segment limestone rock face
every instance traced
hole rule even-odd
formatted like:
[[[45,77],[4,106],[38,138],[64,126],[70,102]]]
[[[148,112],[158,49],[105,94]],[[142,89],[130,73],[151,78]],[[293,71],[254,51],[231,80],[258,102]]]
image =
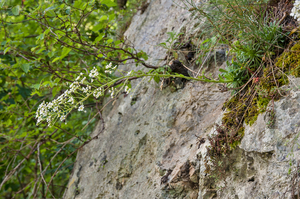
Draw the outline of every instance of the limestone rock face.
[[[232,152],[231,156],[232,160],[229,172],[225,174],[224,178],[219,180],[206,173],[206,156],[208,143],[207,136],[215,131],[215,123],[219,123],[223,115],[222,107],[224,102],[230,97],[230,93],[218,92],[217,85],[191,81],[187,82],[184,88],[175,90],[168,87],[161,90],[159,85],[146,79],[134,83],[135,87],[134,91],[127,96],[121,95],[114,103],[107,106],[103,113],[104,123],[99,122],[93,134],[97,135],[104,124],[105,130],[101,134],[78,152],[77,160],[64,197],[66,199],[96,198],[101,199],[162,199],[183,198],[190,199],[223,198],[292,198],[298,185],[296,164],[300,157],[299,145],[300,119],[300,92],[295,90],[274,103],[275,116],[275,124],[271,129],[267,128],[268,113],[260,114],[255,124],[245,127],[245,135],[239,147]],[[166,54],[166,50],[156,45],[168,39],[166,32],[175,31],[193,34],[197,28],[195,24],[200,23],[190,13],[179,6],[182,2],[175,0],[151,0],[149,5],[143,14],[137,13],[125,35],[137,48],[144,51],[149,55],[151,64],[156,65],[167,64],[162,62]],[[214,75],[218,74],[218,68],[222,63],[208,65],[208,70]],[[225,53],[219,53],[219,62],[225,60]],[[196,136],[203,138],[200,144]],[[299,85],[300,81],[295,79],[295,84]]]

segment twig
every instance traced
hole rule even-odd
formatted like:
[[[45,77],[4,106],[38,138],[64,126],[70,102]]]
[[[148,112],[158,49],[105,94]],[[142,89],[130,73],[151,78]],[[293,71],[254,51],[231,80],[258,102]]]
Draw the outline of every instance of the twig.
[[[43,172],[42,165],[42,164],[40,160],[40,142],[37,147],[37,157],[40,170],[40,175],[42,179],[45,184],[46,185],[47,185],[46,180],[44,178],[43,174],[42,170]],[[53,198],[55,198],[51,191],[49,191]],[[47,195],[42,196],[44,197]]]

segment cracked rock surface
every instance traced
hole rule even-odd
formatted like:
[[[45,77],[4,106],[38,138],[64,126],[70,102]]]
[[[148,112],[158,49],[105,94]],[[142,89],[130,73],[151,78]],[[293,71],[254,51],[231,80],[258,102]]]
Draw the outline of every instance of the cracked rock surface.
[[[188,81],[182,89],[173,90],[168,87],[161,90],[158,84],[146,80],[134,82],[136,87],[133,92],[126,96],[122,95],[112,104],[106,107],[103,113],[105,129],[99,136],[81,149],[78,153],[76,162],[64,198],[69,199],[95,198],[102,199],[171,199],[176,198],[180,199],[233,198],[292,198],[295,188],[296,164],[299,159],[300,92],[294,90],[274,103],[275,115],[275,126],[271,129],[267,128],[268,115],[264,113],[259,116],[257,121],[251,126],[246,126],[245,135],[239,147],[232,152],[230,170],[222,180],[215,179],[205,172],[205,159],[208,145],[207,136],[213,133],[215,128],[214,124],[220,122],[223,113],[222,108],[223,104],[230,96],[230,92],[224,93],[219,92],[216,84]],[[165,49],[155,46],[168,38],[166,33],[173,30],[179,32],[184,30],[192,35],[195,30],[195,25],[200,21],[190,16],[189,12],[181,8],[182,2],[174,0],[151,0],[149,5],[142,15],[139,11],[134,17],[131,24],[125,35],[137,48],[146,52],[149,56],[150,63],[160,65],[166,54]],[[211,64],[209,70],[214,75],[218,74],[218,70],[222,63]],[[100,121],[93,134],[97,135],[102,125]],[[203,138],[200,145],[195,135]],[[296,85],[299,85],[300,81],[295,79]],[[219,59],[225,61],[225,55]]]

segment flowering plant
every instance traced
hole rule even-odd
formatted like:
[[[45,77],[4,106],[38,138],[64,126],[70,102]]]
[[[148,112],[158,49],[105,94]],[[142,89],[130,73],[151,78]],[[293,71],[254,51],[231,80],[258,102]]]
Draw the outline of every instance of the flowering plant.
[[[127,94],[131,91],[131,87],[130,80],[136,79],[144,77],[149,77],[158,83],[161,78],[177,77],[192,80],[208,82],[221,83],[228,83],[232,82],[227,80],[223,80],[221,76],[219,80],[209,79],[203,75],[196,77],[188,77],[181,74],[172,74],[170,73],[162,67],[157,69],[152,69],[146,73],[140,70],[138,71],[129,71],[126,75],[116,78],[112,78],[107,76],[107,74],[111,74],[115,72],[117,68],[117,66],[112,67],[111,63],[104,67],[104,74],[99,72],[95,66],[89,73],[88,77],[81,73],[77,76],[75,80],[64,93],[49,103],[44,101],[40,104],[36,113],[37,125],[43,121],[47,121],[48,125],[49,126],[53,125],[57,120],[64,121],[70,112],[75,108],[79,111],[84,111],[84,103],[88,98],[92,96],[97,100],[100,96],[104,96],[106,91],[110,92],[110,97],[113,98],[124,89]],[[121,87],[115,87],[121,84]]]
[[[300,21],[300,1],[298,0],[297,0],[294,2],[294,6],[291,11],[290,15],[296,19],[298,21]]]
[[[107,89],[113,99],[115,94],[119,92],[125,85],[125,92],[129,93],[131,89],[130,90],[130,85],[127,85],[128,81],[125,81],[123,85],[120,89],[116,91],[115,87],[109,87],[116,81],[108,77],[98,71],[95,66],[89,73],[88,77],[81,73],[76,77],[75,81],[71,84],[67,90],[66,90],[59,96],[51,102],[46,102],[44,101],[40,104],[36,113],[37,125],[42,121],[46,120],[49,126],[55,123],[58,119],[61,121],[65,121],[68,114],[76,107],[79,111],[85,111],[83,102],[92,96],[96,99],[103,95]],[[112,67],[112,62],[105,67],[105,73],[112,74],[116,70],[117,66]],[[98,85],[93,82],[103,82],[103,80],[108,80],[107,84]],[[130,71],[127,75],[131,75]]]

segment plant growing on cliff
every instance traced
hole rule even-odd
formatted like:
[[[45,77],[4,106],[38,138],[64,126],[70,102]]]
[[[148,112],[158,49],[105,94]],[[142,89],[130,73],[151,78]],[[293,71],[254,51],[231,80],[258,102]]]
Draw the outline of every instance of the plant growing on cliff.
[[[210,139],[211,147],[208,148],[208,153],[215,168],[219,171],[224,171],[226,164],[219,166],[218,162],[223,160],[224,156],[229,156],[231,151],[238,145],[244,134],[243,122],[250,125],[254,123],[260,113],[265,112],[270,101],[277,100],[282,94],[279,87],[287,83],[286,74],[290,74],[294,70],[281,70],[275,66],[275,61],[281,54],[285,48],[289,48],[289,40],[293,39],[287,36],[286,32],[296,27],[296,22],[286,13],[290,13],[292,1],[282,0],[271,6],[270,1],[253,1],[217,0],[213,0],[197,5],[192,1],[185,1],[188,10],[206,19],[202,25],[208,37],[218,36],[220,43],[229,45],[231,60],[227,62],[227,66],[226,70],[220,69],[222,76],[225,80],[232,80],[223,91],[232,90],[234,95],[223,106],[227,110],[222,119],[222,131],[218,130]],[[282,66],[286,63],[287,59],[283,58]],[[275,119],[273,114],[271,119],[273,124]],[[265,91],[264,95],[260,95],[261,91]]]

